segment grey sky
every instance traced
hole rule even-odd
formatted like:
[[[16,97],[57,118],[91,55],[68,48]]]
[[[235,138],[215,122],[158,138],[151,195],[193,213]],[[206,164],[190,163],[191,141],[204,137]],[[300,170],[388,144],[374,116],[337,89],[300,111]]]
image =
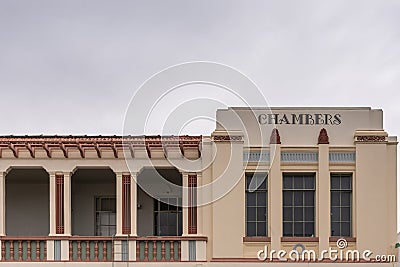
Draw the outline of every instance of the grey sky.
[[[229,65],[241,71],[255,81],[267,97],[268,102],[273,106],[370,106],[384,109],[385,129],[392,135],[399,135],[400,95],[400,1],[380,1],[337,1],[155,1],[80,1],[0,0],[0,87],[1,93],[0,116],[0,134],[121,134],[123,117],[131,96],[140,85],[153,74],[169,66],[183,62],[201,60],[218,62]]]

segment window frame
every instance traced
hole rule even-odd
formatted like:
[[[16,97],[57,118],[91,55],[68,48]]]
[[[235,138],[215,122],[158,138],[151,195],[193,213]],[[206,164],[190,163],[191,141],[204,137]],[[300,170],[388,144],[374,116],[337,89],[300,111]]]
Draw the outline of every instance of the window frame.
[[[268,189],[269,185],[268,180],[268,176],[269,176],[268,172],[246,172],[245,175],[245,206],[245,236],[250,238],[255,237],[268,237],[269,232],[268,229],[268,222],[269,218],[268,214],[269,210],[269,200]],[[265,188],[258,188],[252,192],[248,188],[248,181],[249,177],[255,178],[256,177],[263,179],[261,185],[265,183]],[[261,208],[265,208],[265,220],[258,220],[257,211]],[[249,207],[255,209],[255,220],[248,220],[248,211]],[[255,205],[248,206],[248,195],[255,193]],[[265,193],[265,206],[261,205],[258,205],[258,194],[262,195],[260,194]],[[249,223],[255,224],[255,235],[249,235],[248,228]],[[258,234],[258,224],[264,224],[265,234]]]
[[[282,175],[282,237],[294,237],[307,238],[316,236],[316,217],[316,207],[317,201],[316,197],[317,187],[317,176],[316,172],[283,172]],[[306,205],[306,192],[312,192],[312,197],[313,201],[312,205]],[[310,223],[314,224],[313,225],[312,235],[307,235],[306,224]],[[311,208],[313,209],[312,215],[312,220],[306,220],[306,210]],[[286,204],[285,196],[285,192],[292,193],[290,198],[291,202],[290,206]],[[302,224],[302,235],[296,235],[296,224]],[[300,192],[302,196],[302,201],[301,205],[295,203],[296,196]],[[291,219],[285,219],[285,213],[286,209],[291,209]],[[290,234],[285,234],[285,224],[291,224],[291,229]],[[285,178],[288,178],[291,177],[292,181],[291,187],[286,187],[285,184],[286,183]],[[295,183],[295,179],[303,179],[301,188],[295,188],[299,185]],[[296,209],[298,212],[300,207],[302,220],[296,220]],[[306,178],[312,178],[312,187],[306,185]],[[295,176],[302,176],[298,177]]]
[[[109,227],[109,234],[110,232],[110,227],[114,227],[116,234],[117,222],[117,211],[116,213],[117,206],[117,202],[116,195],[99,195],[94,197],[94,235],[97,236],[104,236],[104,235],[98,235],[99,228],[97,228],[104,224],[101,224],[98,226],[98,219],[101,213],[107,213],[114,214],[115,216],[115,225],[111,224],[105,225],[103,225]],[[114,199],[115,203],[115,212],[111,211],[106,211],[99,209],[101,210],[98,210],[97,203],[98,199],[100,201],[100,205],[102,205],[101,202],[102,199]],[[105,236],[113,236],[111,235],[105,235]],[[100,221],[101,223],[101,218]]]
[[[354,174],[351,172],[330,172],[330,178],[329,182],[330,190],[330,237],[353,237],[353,214],[354,206],[353,208],[354,203],[353,199],[354,193],[353,195],[354,189]],[[344,178],[341,176],[348,176],[350,179],[350,188],[342,188],[341,181],[339,188],[332,189],[332,176],[339,176],[339,178]],[[342,206],[342,193],[349,193],[349,206]],[[342,220],[342,208],[349,208],[349,221]],[[332,192],[339,193],[339,205],[333,206]],[[342,223],[349,223],[349,235],[344,235],[342,229]],[[339,208],[339,220],[333,220],[333,215],[332,208]],[[333,234],[332,229],[333,223],[339,223],[339,234]]]

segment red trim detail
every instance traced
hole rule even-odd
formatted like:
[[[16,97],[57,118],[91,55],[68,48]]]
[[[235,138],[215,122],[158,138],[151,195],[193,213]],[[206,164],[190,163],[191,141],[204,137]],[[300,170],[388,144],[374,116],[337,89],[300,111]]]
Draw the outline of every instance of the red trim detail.
[[[272,131],[270,138],[270,144],[281,144],[281,142],[279,132],[277,128],[274,128]]]
[[[188,233],[191,234],[197,234],[197,175],[188,175],[188,227]]]
[[[151,148],[165,148],[169,146],[176,146],[181,149],[188,148],[197,148],[200,154],[200,145],[202,140],[202,136],[46,136],[40,135],[38,136],[0,136],[0,159],[4,150],[11,150],[15,158],[19,158],[19,150],[27,150],[34,159],[37,150],[46,152],[47,157],[52,158],[52,151],[62,151],[64,157],[68,158],[70,149],[78,150],[82,158],[85,158],[85,151],[90,150],[95,151],[100,159],[103,151],[112,151],[115,158],[118,158],[118,154],[125,149],[129,149],[133,155],[134,147],[142,147],[146,149],[151,158]]]
[[[131,234],[131,176],[129,175],[123,175],[122,178],[122,234]]]
[[[64,234],[64,175],[62,174],[56,174],[55,178],[56,180],[56,196],[55,194],[56,202],[56,234]]]

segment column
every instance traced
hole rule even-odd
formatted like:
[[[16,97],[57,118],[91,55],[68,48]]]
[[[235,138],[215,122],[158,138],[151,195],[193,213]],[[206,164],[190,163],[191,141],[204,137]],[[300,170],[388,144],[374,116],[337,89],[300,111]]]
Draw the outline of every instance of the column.
[[[0,236],[5,236],[6,232],[5,231],[5,192],[6,194],[5,187],[5,183],[6,173],[4,172],[0,172]]]
[[[115,174],[117,179],[116,184],[116,190],[117,198],[116,196],[117,212],[117,225],[116,234],[117,236],[126,235],[137,235],[136,224],[136,217],[137,211],[136,209],[137,205],[137,200],[136,196],[137,194],[136,183],[133,177],[130,173],[125,173],[119,172]]]
[[[269,234],[271,238],[271,249],[275,250],[277,251],[281,249],[281,238],[283,235],[282,204],[282,176],[280,167],[281,163],[281,144],[270,144],[270,168],[268,176],[269,176],[270,189],[269,191],[270,197],[270,201],[269,205],[270,209],[270,217]]]
[[[49,210],[50,218],[50,231],[49,235],[52,236],[56,235],[56,188],[56,173],[54,172],[49,172],[49,184],[50,204],[50,212]]]
[[[116,175],[116,225],[116,234],[117,236],[121,236],[122,234],[122,202],[123,204],[122,195],[122,172],[117,172]]]
[[[131,235],[136,236],[137,236],[137,181],[137,173],[131,173],[131,201]]]
[[[330,182],[329,159],[329,143],[327,139],[325,143],[321,138],[324,129],[322,129],[320,135],[318,143],[318,162],[317,192],[317,204],[316,208],[317,218],[315,227],[317,231],[315,235],[319,237],[319,251],[325,250],[329,250],[330,224]]]
[[[182,174],[182,183],[183,187],[182,198],[182,234],[183,236],[187,236],[189,232],[188,227],[189,227],[187,217],[188,219],[188,203],[189,205],[188,198],[188,173],[184,172]]]
[[[197,234],[197,175],[195,174],[189,174],[188,177],[188,219],[187,217],[188,223],[188,234]]]
[[[63,173],[64,179],[64,234],[67,235],[71,235],[71,227],[72,225],[71,218],[71,174],[70,172],[65,172]]]

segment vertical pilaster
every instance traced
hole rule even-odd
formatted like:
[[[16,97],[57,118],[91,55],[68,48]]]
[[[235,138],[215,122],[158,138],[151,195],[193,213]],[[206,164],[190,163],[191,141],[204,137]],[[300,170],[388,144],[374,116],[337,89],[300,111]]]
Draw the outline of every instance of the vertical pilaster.
[[[315,226],[317,231],[316,233],[319,238],[319,251],[325,250],[329,250],[330,224],[330,183],[329,160],[329,144],[319,144],[318,159],[319,164],[318,168],[317,193],[317,203],[318,210],[316,211],[318,215]]]
[[[131,233],[131,181],[131,176],[129,175],[123,174],[122,179],[122,234],[126,235],[130,235]]]
[[[271,218],[270,219],[269,231],[271,239],[271,249],[275,250],[277,251],[281,249],[281,238],[283,234],[282,211],[282,186],[281,161],[281,144],[270,144],[270,169],[269,173],[270,191],[270,203],[274,203],[269,205],[271,211],[270,214]]]
[[[189,205],[188,196],[188,173],[184,172],[183,174],[182,172],[182,182],[183,186],[182,199],[182,206],[183,204],[182,211],[182,235],[185,236],[189,234],[189,227],[187,217],[188,219],[188,203]]]
[[[6,194],[5,189],[5,183],[6,173],[4,172],[0,172],[0,236],[5,236],[5,194]]]
[[[188,219],[187,217],[188,223],[188,234],[197,234],[197,217],[198,219],[197,212],[197,175],[195,174],[189,174],[188,177]]]
[[[50,197],[49,195],[50,205],[50,212],[49,210],[50,218],[50,230],[49,235],[52,236],[56,235],[56,173],[54,172],[50,172],[49,175],[49,191]]]
[[[56,205],[55,209],[56,221],[56,234],[64,234],[64,175],[62,174],[56,174],[55,178],[56,180],[56,186],[55,195]]]
[[[137,173],[131,173],[131,218],[131,235],[136,236],[137,236],[137,185],[136,181],[137,177]]]
[[[70,235],[72,234],[71,230],[72,226],[71,215],[71,173],[69,172],[65,172],[63,173],[64,177],[64,234],[66,235]]]
[[[122,176],[123,176],[122,172],[117,172],[116,175],[116,225],[116,234],[117,236],[121,236],[122,234],[122,207],[123,203],[122,196]]]

